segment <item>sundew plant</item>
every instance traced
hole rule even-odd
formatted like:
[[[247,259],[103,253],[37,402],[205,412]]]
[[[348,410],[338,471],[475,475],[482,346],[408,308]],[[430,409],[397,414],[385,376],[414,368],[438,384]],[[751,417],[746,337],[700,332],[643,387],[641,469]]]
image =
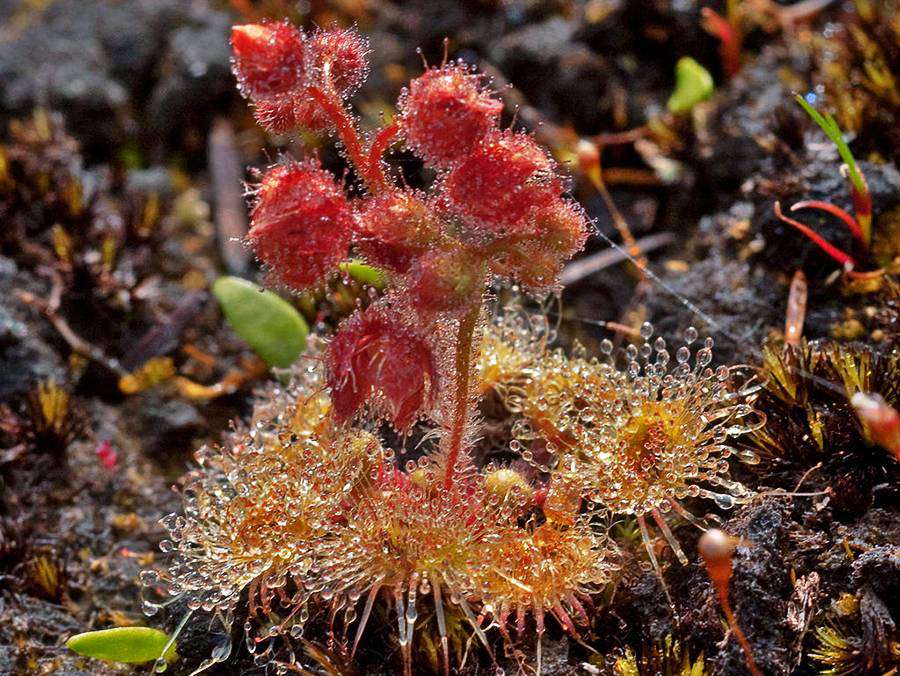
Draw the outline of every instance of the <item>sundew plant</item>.
[[[590,229],[584,211],[565,195],[566,183],[552,158],[530,135],[500,127],[501,104],[483,77],[459,62],[429,67],[402,92],[393,121],[365,136],[346,101],[366,76],[368,45],[355,30],[302,31],[286,22],[236,26],[232,33],[235,74],[261,125],[277,134],[302,129],[335,136],[353,172],[341,182],[314,158],[283,158],[266,172],[252,192],[251,228],[247,240],[275,283],[299,291],[323,284],[353,254],[386,273],[384,294],[346,319],[331,338],[315,337],[287,387],[273,388],[258,404],[249,428],[231,435],[222,448],[204,448],[184,488],[184,512],[166,517],[168,568],[144,573],[147,613],[180,601],[189,608],[180,626],[200,612],[223,625],[226,637],[237,622],[257,663],[285,671],[304,667],[303,639],[313,634],[334,653],[352,661],[374,617],[390,617],[404,672],[411,674],[424,615],[445,675],[453,665],[453,632],[463,628],[496,666],[498,639],[523,671],[527,660],[518,646],[529,634],[536,643],[536,669],[541,670],[541,639],[549,617],[576,639],[589,627],[597,596],[617,571],[618,549],[606,533],[608,514],[636,515],[649,544],[645,517],[651,518],[683,559],[664,517],[671,509],[695,521],[678,500],[707,496],[726,508],[750,493],[728,477],[732,438],[746,429],[754,415],[749,389],[735,386],[732,369],[711,369],[711,346],[678,348],[671,365],[666,345],[644,332],[642,345],[627,347],[621,360],[591,358],[554,351],[546,321],[517,307],[494,310],[490,290],[505,282],[538,299],[557,288],[561,266],[582,247]],[[478,449],[482,399],[497,397],[512,430],[504,457],[488,462]],[[428,192],[395,182],[383,155],[401,142],[437,174]],[[229,658],[233,649],[227,637],[198,670]],[[408,452],[403,438],[416,438],[416,451]]]

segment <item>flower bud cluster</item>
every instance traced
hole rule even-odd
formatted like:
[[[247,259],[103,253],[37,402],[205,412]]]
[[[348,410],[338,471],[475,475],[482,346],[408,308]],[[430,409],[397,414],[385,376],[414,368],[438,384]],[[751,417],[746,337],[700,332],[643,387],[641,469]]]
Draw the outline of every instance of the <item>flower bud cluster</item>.
[[[275,133],[288,132],[299,126],[318,131],[330,127],[330,119],[308,93],[309,87],[317,87],[345,97],[353,93],[366,77],[368,45],[358,32],[351,30],[319,30],[309,35],[287,22],[236,25],[232,30],[233,67],[241,92],[254,103],[257,120],[268,130]]]
[[[554,160],[527,134],[499,128],[502,104],[480,76],[459,62],[432,67],[413,80],[399,98],[397,117],[367,144],[356,131],[356,122],[342,100],[360,84],[367,70],[365,40],[354,30],[320,30],[309,35],[285,22],[235,26],[232,37],[235,70],[242,92],[255,103],[261,123],[274,132],[302,126],[312,130],[335,129],[353,167],[368,189],[362,197],[351,199],[342,186],[313,160],[282,162],[265,173],[255,196],[249,242],[275,280],[297,290],[321,284],[353,251],[388,275],[388,296],[380,308],[349,320],[335,339],[329,361],[336,417],[346,421],[366,406],[403,431],[433,406],[443,358],[433,354],[432,337],[481,304],[486,286],[495,278],[521,285],[537,295],[555,289],[562,264],[584,245],[589,224],[580,206],[563,196],[566,187]],[[381,156],[396,134],[438,174],[431,192],[390,184]]]

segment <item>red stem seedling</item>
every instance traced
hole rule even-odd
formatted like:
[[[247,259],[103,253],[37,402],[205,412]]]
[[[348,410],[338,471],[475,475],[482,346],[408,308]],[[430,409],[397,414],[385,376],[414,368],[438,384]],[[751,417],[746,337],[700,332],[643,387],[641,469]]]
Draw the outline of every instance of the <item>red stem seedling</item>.
[[[842,132],[836,121],[830,113],[823,115],[818,111],[802,96],[796,94],[795,99],[835,145],[845,164],[851,188],[851,196],[862,239],[867,247],[871,241],[872,207],[872,199],[867,182],[843,136]]]
[[[845,164],[843,165],[850,184],[851,197],[854,209],[854,215],[835,205],[819,200],[803,200],[790,207],[792,212],[804,209],[815,209],[839,218],[846,226],[862,249],[867,252],[871,246],[872,228],[872,198],[865,178],[849,148],[837,123],[829,113],[823,115],[801,96],[797,95],[796,100],[835,145]],[[817,245],[828,255],[843,266],[851,276],[865,276],[869,274],[854,272],[857,263],[853,256],[829,243],[812,229],[796,220],[782,214],[780,204],[776,202],[775,213],[779,219],[797,229]]]
[[[729,599],[729,585],[733,572],[733,555],[737,540],[719,529],[710,529],[701,536],[698,545],[698,550],[704,560],[708,574],[715,590],[719,602],[731,630],[741,645],[749,671],[752,676],[762,676],[754,661],[750,645],[738,624]]]
[[[824,251],[829,256],[844,268],[852,270],[856,265],[855,259],[847,253],[831,244],[808,226],[794,219],[784,215],[781,208],[780,202],[776,201],[774,206],[774,210],[776,217],[795,228],[806,236]]]

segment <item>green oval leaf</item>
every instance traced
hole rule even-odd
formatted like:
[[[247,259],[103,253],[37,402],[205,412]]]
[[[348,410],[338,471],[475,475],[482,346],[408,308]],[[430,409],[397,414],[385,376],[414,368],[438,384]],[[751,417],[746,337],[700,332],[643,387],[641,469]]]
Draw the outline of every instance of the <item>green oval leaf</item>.
[[[225,275],[216,281],[212,290],[219,303],[228,322],[238,335],[248,343],[260,357],[270,365],[283,368],[290,366],[305,348],[309,328],[305,321],[293,306],[273,292],[263,289],[250,281]]]
[[[66,645],[69,649],[83,656],[107,661],[125,663],[140,663],[153,661],[160,657],[170,640],[170,636],[164,632],[157,629],[146,627],[120,627],[77,634],[67,640]],[[168,663],[176,661],[178,657],[174,642],[163,656]]]
[[[380,291],[384,289],[387,281],[383,271],[355,259],[339,264],[339,269],[350,277],[363,284],[371,286]]]
[[[710,98],[714,89],[714,82],[712,76],[705,68],[692,58],[688,57],[683,57],[677,62],[675,71],[676,83],[675,88],[667,103],[668,110],[675,115],[679,115],[687,113],[697,104]]]

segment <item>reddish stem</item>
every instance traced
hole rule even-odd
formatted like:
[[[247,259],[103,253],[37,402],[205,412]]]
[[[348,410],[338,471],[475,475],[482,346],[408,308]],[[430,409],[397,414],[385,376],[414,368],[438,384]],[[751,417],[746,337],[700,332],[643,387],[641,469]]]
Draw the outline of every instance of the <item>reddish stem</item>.
[[[856,267],[855,260],[849,255],[823,239],[820,235],[804,224],[786,216],[782,212],[780,203],[776,201],[774,208],[776,216],[781,220],[797,229],[811,240],[838,263],[843,266]]]
[[[633,142],[647,135],[649,131],[648,127],[645,125],[633,129],[620,132],[604,133],[594,136],[590,139],[596,146],[606,146],[628,144]]]
[[[786,345],[798,345],[802,336],[807,307],[808,289],[806,278],[802,270],[796,269],[791,284],[788,298],[784,333]]]
[[[393,142],[399,131],[398,125],[392,122],[379,130],[373,140],[369,150],[368,157],[371,170],[373,174],[380,174],[383,178],[384,172],[381,162],[382,157]]]
[[[817,209],[828,213],[835,216],[843,221],[856,239],[866,246],[867,244],[860,225],[854,217],[844,210],[830,203],[818,200],[803,200],[792,205],[790,210],[793,212],[801,209],[808,208]]]
[[[851,196],[853,203],[855,214],[860,227],[863,242],[868,247],[871,240],[872,211],[873,205],[872,198],[865,178],[861,171],[857,171],[864,190],[858,190],[855,184],[851,182]]]
[[[370,191],[376,192],[384,188],[386,184],[386,178],[380,163],[372,164],[366,154],[362,140],[351,116],[344,106],[339,96],[331,90],[323,89],[316,86],[312,86],[307,89],[307,93],[317,102],[322,109],[331,119],[334,124],[340,139],[352,164]]]
[[[762,676],[753,658],[749,642],[739,626],[730,604],[728,596],[728,585],[716,584],[717,595],[724,614],[731,629],[742,648],[749,671],[752,676]]]
[[[480,303],[475,303],[460,321],[457,335],[455,359],[456,389],[454,396],[453,414],[449,431],[446,460],[447,463],[444,484],[445,489],[449,490],[452,486],[455,467],[462,449],[466,426],[469,420],[469,408],[473,367],[474,332],[481,309]]]
[[[701,10],[705,29],[720,39],[720,53],[723,69],[729,78],[737,74],[741,66],[740,60],[742,45],[742,36],[740,30],[708,6]]]

